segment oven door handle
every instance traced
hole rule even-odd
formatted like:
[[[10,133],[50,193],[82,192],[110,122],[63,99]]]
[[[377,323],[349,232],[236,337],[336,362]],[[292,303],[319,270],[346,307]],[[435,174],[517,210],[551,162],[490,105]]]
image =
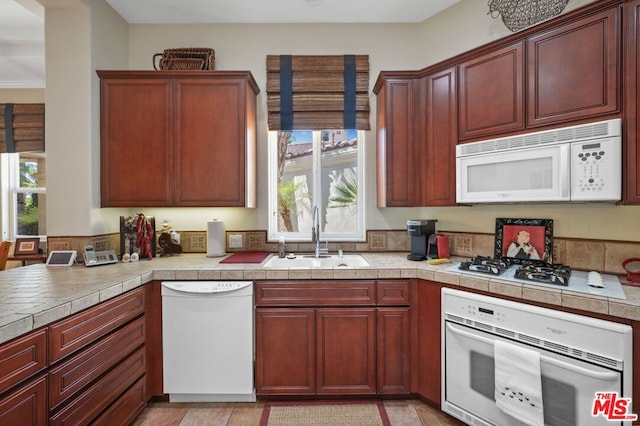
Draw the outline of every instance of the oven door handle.
[[[540,354],[540,361],[549,364],[572,371],[579,374],[599,380],[608,381],[616,381],[619,377],[619,372],[601,372],[595,371],[558,360]],[[473,339],[489,345],[494,346],[494,341],[486,337],[477,335],[467,331],[455,328],[455,327],[447,321],[446,326],[448,330],[455,334],[461,335],[465,337]]]

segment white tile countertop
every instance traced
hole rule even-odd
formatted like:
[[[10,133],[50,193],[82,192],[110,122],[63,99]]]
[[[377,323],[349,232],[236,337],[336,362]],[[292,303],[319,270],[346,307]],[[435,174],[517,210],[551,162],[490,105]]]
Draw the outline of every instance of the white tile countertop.
[[[153,280],[204,280],[377,279],[418,278],[466,288],[481,290],[500,295],[640,321],[640,287],[627,286],[624,279],[620,276],[626,299],[621,299],[574,292],[566,290],[504,281],[498,278],[469,276],[448,269],[452,264],[430,265],[424,261],[418,262],[406,260],[406,253],[361,253],[371,266],[319,268],[314,267],[266,268],[259,264],[220,264],[225,257],[209,258],[202,254],[187,254],[131,263],[120,263],[88,268],[83,265],[68,267],[53,267],[40,264],[0,271],[0,343],[4,342],[133,289]]]

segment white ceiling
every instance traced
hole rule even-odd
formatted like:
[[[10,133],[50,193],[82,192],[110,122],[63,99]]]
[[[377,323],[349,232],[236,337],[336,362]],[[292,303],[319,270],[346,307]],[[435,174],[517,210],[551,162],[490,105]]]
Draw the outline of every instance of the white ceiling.
[[[110,0],[106,0],[114,9],[130,23],[397,23],[420,22],[460,1],[458,0],[267,0]]]
[[[44,88],[44,8],[34,0],[0,0],[0,88]]]
[[[249,0],[106,0],[127,22],[132,23],[413,23],[420,22],[459,2],[460,0]],[[44,66],[44,10],[38,0],[0,0],[0,88],[44,88],[45,81]]]

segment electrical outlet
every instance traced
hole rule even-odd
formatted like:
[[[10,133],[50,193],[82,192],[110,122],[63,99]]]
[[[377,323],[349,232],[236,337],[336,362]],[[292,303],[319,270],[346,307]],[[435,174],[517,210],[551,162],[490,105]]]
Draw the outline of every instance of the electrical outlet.
[[[229,234],[228,237],[228,247],[231,248],[242,248],[243,246],[243,238],[242,234]]]
[[[460,256],[472,256],[473,251],[472,248],[472,237],[467,235],[461,235],[457,236],[454,236],[454,246],[456,254]]]

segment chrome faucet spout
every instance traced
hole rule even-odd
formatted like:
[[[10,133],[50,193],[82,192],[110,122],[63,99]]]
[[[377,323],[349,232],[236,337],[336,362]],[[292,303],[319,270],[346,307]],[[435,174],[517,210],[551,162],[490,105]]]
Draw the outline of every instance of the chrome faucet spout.
[[[318,205],[314,206],[312,224],[312,234],[311,238],[312,242],[316,243],[319,242],[319,234],[320,236],[319,230],[320,226],[319,222],[319,218]]]
[[[318,205],[314,206],[313,214],[312,237],[312,241],[315,245],[315,258],[319,258],[323,253],[326,254],[328,250],[320,248],[320,220],[319,216]]]

